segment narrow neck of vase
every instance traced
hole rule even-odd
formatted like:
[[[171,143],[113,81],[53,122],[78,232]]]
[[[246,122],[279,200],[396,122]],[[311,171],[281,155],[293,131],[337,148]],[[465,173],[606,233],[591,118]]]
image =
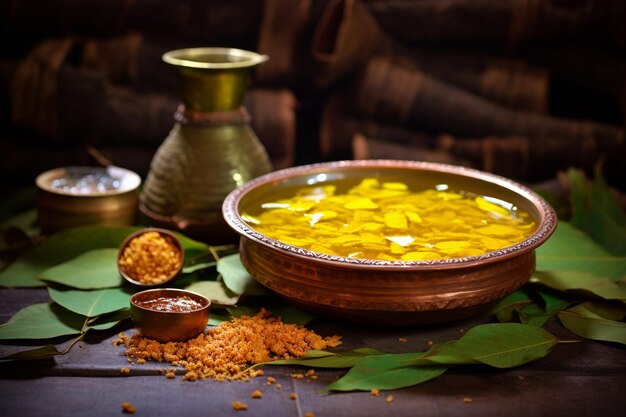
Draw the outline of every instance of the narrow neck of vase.
[[[164,61],[178,67],[180,76],[181,100],[185,107],[191,111],[202,112],[232,111],[240,107],[249,84],[253,67],[267,60],[267,56],[248,51],[231,48],[190,48],[168,52],[162,56]]]

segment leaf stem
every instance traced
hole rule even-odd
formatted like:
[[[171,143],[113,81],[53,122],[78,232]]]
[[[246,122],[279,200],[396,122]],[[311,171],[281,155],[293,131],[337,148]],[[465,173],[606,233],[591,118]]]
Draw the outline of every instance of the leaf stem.
[[[557,340],[557,343],[560,344],[576,343],[580,343],[582,341],[580,340]]]
[[[86,332],[82,332],[79,336],[72,341],[64,350],[60,352],[60,355],[64,355],[68,353],[76,343],[80,342],[85,336],[86,334]]]

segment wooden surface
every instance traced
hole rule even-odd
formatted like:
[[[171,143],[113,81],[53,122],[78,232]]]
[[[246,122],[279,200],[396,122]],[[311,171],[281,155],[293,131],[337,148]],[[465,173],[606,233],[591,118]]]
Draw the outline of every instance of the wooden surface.
[[[414,387],[381,393],[378,397],[366,392],[320,394],[319,390],[343,374],[341,370],[317,370],[318,380],[292,379],[289,374],[305,370],[295,367],[264,367],[265,376],[274,376],[283,387],[268,386],[264,376],[246,382],[184,381],[180,378],[168,379],[158,373],[166,364],[129,365],[123,354],[124,347],[114,347],[112,343],[119,332],[132,333],[131,325],[127,322],[109,331],[95,333],[74,347],[69,354],[50,360],[26,362],[0,362],[0,416],[122,416],[121,404],[128,401],[137,408],[136,416],[302,416],[310,410],[316,417],[369,416],[498,416],[552,416],[620,416],[626,406],[623,388],[626,384],[626,354],[622,346],[585,340],[576,343],[558,344],[545,359],[514,369],[500,370],[483,366],[457,366],[438,378]],[[484,316],[470,320],[425,326],[403,327],[381,327],[359,326],[318,318],[306,326],[323,335],[343,335],[343,349],[367,346],[390,352],[415,352],[425,350],[429,339],[436,343],[461,337],[463,331],[492,318]],[[0,322],[6,322],[14,312],[32,303],[49,301],[45,289],[0,289]],[[561,339],[578,339],[556,322],[551,322],[545,328]],[[230,404],[237,400],[248,403],[248,411],[234,411]],[[2,356],[25,348],[2,344],[0,350]],[[263,399],[251,399],[251,393],[257,389],[263,392]],[[130,375],[122,376],[120,369],[130,367]],[[384,398],[393,394],[394,401],[388,404]],[[295,401],[288,397],[293,391],[298,395]]]

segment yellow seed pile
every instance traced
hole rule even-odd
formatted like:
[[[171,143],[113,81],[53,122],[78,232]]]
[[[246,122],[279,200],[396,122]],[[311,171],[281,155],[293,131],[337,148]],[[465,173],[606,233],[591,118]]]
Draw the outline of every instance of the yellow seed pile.
[[[175,244],[171,240],[170,236],[164,236],[155,231],[151,231],[139,235],[131,240],[124,250],[119,260],[119,266],[132,278],[144,284],[160,284],[169,278],[173,273],[179,269],[182,261],[182,254]]]
[[[167,362],[184,368],[186,372],[183,378],[187,380],[210,378],[218,380],[244,380],[257,374],[244,372],[248,366],[268,361],[301,357],[309,350],[319,350],[338,346],[341,342],[339,336],[323,337],[300,325],[283,323],[281,317],[273,317],[268,310],[264,309],[255,316],[243,316],[221,324],[188,341],[162,343],[143,337],[136,333],[129,337],[124,334],[120,334],[114,345],[124,344],[127,349],[125,354],[132,360],[150,360],[160,362]]]

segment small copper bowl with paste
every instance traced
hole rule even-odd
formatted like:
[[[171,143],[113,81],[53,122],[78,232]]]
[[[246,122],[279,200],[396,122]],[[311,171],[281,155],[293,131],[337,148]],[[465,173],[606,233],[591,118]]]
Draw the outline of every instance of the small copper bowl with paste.
[[[121,244],[119,248],[117,261],[119,274],[128,282],[136,286],[143,287],[151,287],[164,286],[179,277],[182,272],[185,256],[182,244],[176,234],[166,229],[156,228],[149,227],[139,230],[128,235]],[[125,262],[127,250],[132,251],[131,257],[135,257],[134,262],[136,262],[139,257],[143,258],[143,262],[150,263],[146,266],[154,275],[146,274],[147,276],[138,276],[132,266],[127,266]],[[161,244],[166,243],[167,252],[161,250],[157,251],[157,245],[142,245],[142,247],[129,249],[133,241],[147,236],[148,233],[155,234]],[[168,268],[163,276],[156,277],[156,268],[162,267],[167,264]],[[172,264],[173,260],[167,255],[172,255],[178,258],[176,264]],[[148,251],[145,253],[136,253],[141,251]]]
[[[509,179],[489,173],[455,165],[399,160],[353,160],[320,163],[289,168],[273,172],[252,180],[230,193],[223,203],[223,214],[227,222],[240,236],[240,255],[242,263],[254,279],[277,294],[302,307],[321,314],[362,323],[408,325],[464,319],[484,313],[497,302],[526,283],[535,269],[536,261],[535,250],[549,238],[557,226],[557,217],[553,208],[535,192]],[[389,182],[399,181],[417,189],[436,188],[440,183],[459,190],[501,199],[529,213],[537,226],[532,235],[522,241],[481,255],[437,260],[411,261],[392,261],[335,256],[316,252],[280,241],[258,232],[245,219],[245,212],[254,215],[262,203],[288,198],[301,188],[327,184],[353,184],[370,177]]]
[[[183,341],[195,337],[203,332],[208,322],[211,303],[209,299],[197,293],[181,289],[167,288],[160,288],[141,291],[133,295],[130,300],[131,310],[131,318],[140,335],[162,342]]]

